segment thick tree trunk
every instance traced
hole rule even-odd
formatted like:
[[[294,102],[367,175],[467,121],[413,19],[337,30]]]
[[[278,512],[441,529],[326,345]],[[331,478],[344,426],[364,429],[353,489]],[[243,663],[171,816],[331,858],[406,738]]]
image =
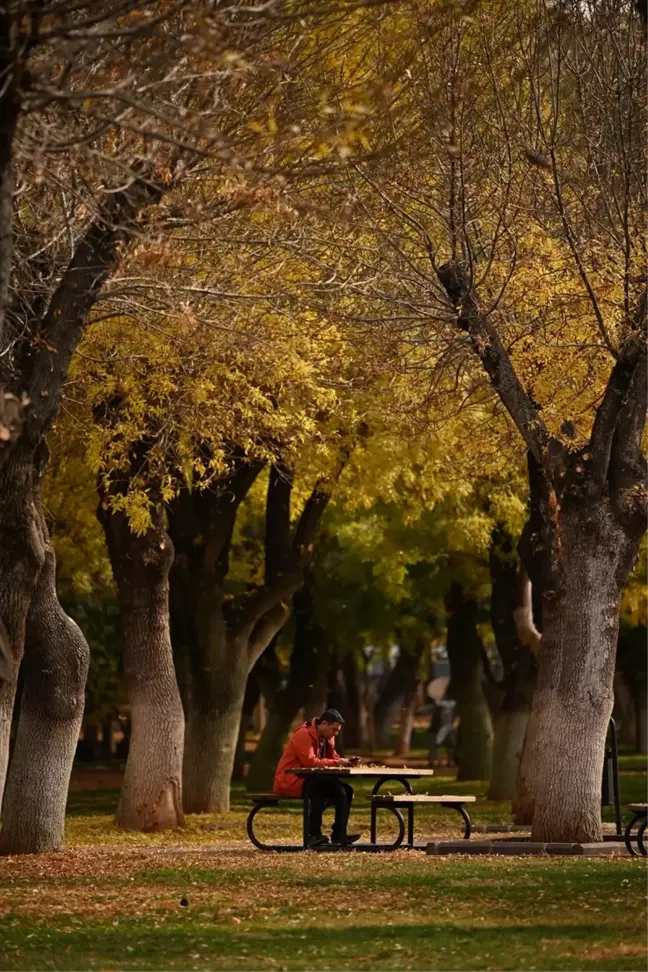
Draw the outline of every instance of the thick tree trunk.
[[[169,629],[169,592],[168,577],[173,557],[173,547],[165,529],[163,509],[159,506],[151,507],[152,524],[145,534],[138,536],[131,532],[127,517],[121,512],[113,512],[103,504],[98,513],[106,536],[113,573],[119,594],[124,670],[132,722],[129,751],[116,817],[117,826],[148,832],[179,826],[184,823],[182,804],[182,766],[184,735],[184,715],[174,668]]]
[[[448,613],[447,632],[447,646],[451,671],[451,680],[447,695],[457,702],[457,714],[460,720],[459,735],[459,765],[457,780],[476,780],[489,779],[492,766],[493,731],[490,711],[484,692],[480,641],[477,629],[477,606],[475,600],[466,596],[460,584],[453,583],[445,601]]]
[[[290,663],[290,671],[287,683],[281,690],[277,691],[269,708],[268,719],[252,761],[247,779],[247,788],[252,791],[271,789],[275,769],[293,722],[303,705],[306,718],[321,714],[326,707],[326,698],[328,671],[328,653],[325,649],[324,634],[316,616],[310,575],[307,574],[307,583],[293,598],[295,628]]]
[[[34,498],[40,472],[35,468],[33,451],[19,442],[0,468],[0,625],[9,649],[9,679],[0,683],[0,784],[5,784],[9,755],[9,743],[18,674],[24,650],[26,621],[30,602],[38,576],[45,559],[45,549],[40,529],[40,521]],[[0,802],[4,787],[0,786]]]
[[[516,792],[516,784],[531,706],[536,674],[536,664],[533,654],[520,640],[514,614],[521,607],[518,562],[512,538],[504,529],[494,530],[489,559],[491,582],[491,621],[504,672],[503,686],[504,695],[501,707],[495,718],[492,771],[487,797],[493,800],[513,800]]]
[[[13,664],[9,673],[9,678],[0,682],[0,808],[2,804],[2,798],[4,791],[9,762],[11,732],[18,677]]]
[[[55,556],[42,522],[42,534],[45,544],[45,559],[30,605],[26,628],[26,648],[23,662],[24,676],[16,741],[8,777],[3,808],[3,827],[0,836],[0,853],[8,854],[48,852],[59,849],[63,843],[65,810],[70,776],[82,720],[85,684],[89,661],[88,645],[78,626],[63,611],[58,601],[55,584]]]
[[[224,812],[230,809],[230,789],[248,672],[248,659],[247,642],[241,643],[240,637],[224,634],[221,651],[205,649],[194,659],[192,705],[187,720],[184,765],[184,803],[187,813]]]
[[[185,804],[188,812],[228,811],[229,795],[247,679],[252,667],[287,620],[290,601],[303,582],[303,572],[310,555],[314,533],[330,497],[329,481],[317,481],[291,535],[290,514],[291,472],[279,462],[271,468],[268,487],[265,542],[266,574],[264,584],[239,596],[225,598],[224,584],[229,570],[229,552],[237,511],[262,468],[262,462],[248,461],[242,453],[233,457],[232,472],[218,491],[197,490],[180,494],[170,509],[171,532],[178,552],[171,582],[179,587],[173,604],[180,603],[188,618],[186,627],[192,675],[191,706],[187,723],[185,754]]]
[[[534,774],[533,760],[534,744],[532,733],[536,731],[530,715],[527,720],[526,736],[524,740],[512,804],[514,823],[521,826],[531,826],[532,822],[535,803],[533,789],[532,789]]]
[[[613,705],[613,684],[618,633],[621,586],[629,558],[627,540],[602,505],[598,508],[579,505],[561,510],[561,548],[563,588],[556,597],[545,596],[542,611],[542,644],[539,657],[538,680],[534,698],[524,762],[525,784],[533,799],[532,835],[534,840],[588,842],[602,840],[601,811],[601,782],[606,736]]]
[[[392,729],[395,723],[399,718],[404,698],[415,689],[421,655],[424,648],[423,641],[419,641],[411,652],[401,648],[396,664],[390,673],[382,691],[374,706],[374,728],[377,748],[384,749],[389,746]]]

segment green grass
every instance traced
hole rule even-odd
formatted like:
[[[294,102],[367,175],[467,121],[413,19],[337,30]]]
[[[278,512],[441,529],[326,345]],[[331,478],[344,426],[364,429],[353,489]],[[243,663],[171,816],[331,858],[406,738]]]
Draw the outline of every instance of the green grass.
[[[395,969],[484,970],[639,970],[645,968],[645,872],[642,862],[633,860],[432,858],[404,852],[391,856],[329,855],[294,855],[277,859],[245,850],[199,855],[144,862],[144,853],[69,852],[56,861],[47,858],[40,869],[16,860],[0,871],[0,898],[3,903],[0,967],[4,970],[48,969],[345,970]],[[16,871],[28,869],[30,881]]]
[[[125,841],[161,845],[180,842],[207,843],[245,839],[245,820],[250,808],[243,784],[237,783],[232,787],[232,808],[230,814],[189,816],[183,831],[173,831],[144,838],[140,835],[126,835],[115,827],[113,820],[119,793],[118,789],[86,790],[71,790],[68,801],[66,834],[67,842],[76,845],[103,843],[120,844]],[[417,782],[414,787],[417,792],[475,794],[479,800],[468,809],[475,825],[512,823],[510,803],[485,800],[487,785],[485,781],[456,783],[454,770],[439,769],[435,777]],[[300,837],[301,808],[299,803],[263,813],[258,819],[257,828],[260,836],[288,842]],[[416,816],[418,838],[423,839],[431,834],[458,837],[461,833],[460,819],[455,812],[436,807],[418,809]],[[622,805],[646,801],[646,773],[627,770],[622,767],[620,777]],[[367,800],[373,782],[354,781],[355,801],[352,822],[353,829],[366,829],[368,825]],[[603,807],[603,820],[612,822],[614,818],[613,807]],[[389,818],[384,816],[383,828],[390,827]],[[398,784],[393,784],[392,790],[398,793]],[[385,829],[385,839],[392,832]]]
[[[0,860],[0,970],[253,970],[261,969],[312,970],[555,970],[645,970],[646,862],[630,859],[428,857],[416,851],[384,855],[323,854],[265,855],[252,849],[244,834],[249,805],[242,785],[233,788],[231,813],[188,817],[186,828],[155,835],[123,833],[112,822],[119,792],[115,789],[71,790],[68,807],[67,850],[58,854]],[[453,771],[444,771],[416,785],[421,791],[475,793],[479,798],[470,813],[477,824],[510,822],[510,806],[485,800],[486,783],[455,783]],[[301,829],[301,808],[297,805],[269,811],[259,831],[275,840],[295,841]],[[416,815],[418,837],[459,835],[457,815],[437,808]],[[646,774],[638,758],[621,775],[623,803],[645,800]],[[367,797],[371,784],[357,784],[353,826],[367,830]],[[387,837],[388,818],[381,823]]]

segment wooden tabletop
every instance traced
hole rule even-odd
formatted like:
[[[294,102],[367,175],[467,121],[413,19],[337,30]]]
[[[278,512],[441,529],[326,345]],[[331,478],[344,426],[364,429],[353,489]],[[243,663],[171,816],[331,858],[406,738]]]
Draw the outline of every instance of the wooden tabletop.
[[[299,767],[286,770],[286,773],[302,776],[326,773],[336,775],[369,777],[418,778],[434,776],[434,769],[420,769],[404,767],[381,767],[359,766],[357,767]]]

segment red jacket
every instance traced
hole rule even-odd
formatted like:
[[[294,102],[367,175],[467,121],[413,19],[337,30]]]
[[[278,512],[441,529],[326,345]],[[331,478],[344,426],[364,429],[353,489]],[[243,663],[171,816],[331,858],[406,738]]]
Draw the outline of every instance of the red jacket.
[[[286,745],[275,774],[273,788],[273,792],[284,796],[301,797],[304,779],[292,774],[287,774],[285,770],[300,767],[336,766],[341,758],[335,749],[335,737],[328,741],[320,738],[317,731],[316,722],[314,718],[310,723],[306,722],[295,731]],[[318,754],[324,753],[323,757]]]

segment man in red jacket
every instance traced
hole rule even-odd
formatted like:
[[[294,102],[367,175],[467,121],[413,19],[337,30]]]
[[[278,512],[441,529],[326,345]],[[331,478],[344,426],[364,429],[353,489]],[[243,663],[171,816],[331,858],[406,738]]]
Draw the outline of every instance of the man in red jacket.
[[[303,779],[285,771],[300,767],[325,767],[350,766],[360,762],[358,758],[342,759],[335,749],[335,739],[345,721],[337,710],[331,709],[324,712],[322,716],[304,724],[293,733],[285,748],[274,777],[273,791],[280,795],[294,797],[302,796],[310,801],[308,847],[324,846],[330,842],[322,833],[322,818],[324,809],[332,803],[335,807],[335,819],[332,831],[332,843],[347,846],[360,838],[360,834],[348,835],[346,829],[353,796],[353,788],[336,777],[327,778],[323,775],[314,775]]]

